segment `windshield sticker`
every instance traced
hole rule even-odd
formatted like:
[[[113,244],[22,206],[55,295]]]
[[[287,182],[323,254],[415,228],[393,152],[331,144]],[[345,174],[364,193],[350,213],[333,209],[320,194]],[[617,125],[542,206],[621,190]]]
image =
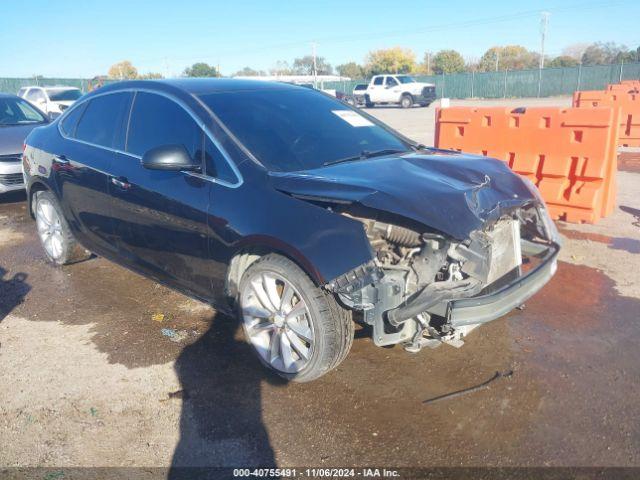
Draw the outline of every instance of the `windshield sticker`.
[[[339,117],[349,124],[354,127],[367,127],[374,126],[374,123],[356,113],[356,112],[348,110],[333,110],[332,113]]]

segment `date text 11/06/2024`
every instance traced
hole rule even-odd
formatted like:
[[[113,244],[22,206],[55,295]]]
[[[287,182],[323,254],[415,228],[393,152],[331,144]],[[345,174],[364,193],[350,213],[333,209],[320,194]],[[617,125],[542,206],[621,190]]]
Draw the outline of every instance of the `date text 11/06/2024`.
[[[255,477],[272,478],[303,478],[301,477],[313,478],[396,478],[400,476],[399,472],[393,469],[377,468],[363,468],[359,469],[347,468],[307,468],[303,469],[287,468],[277,468],[273,469],[234,469],[233,476],[239,478]]]

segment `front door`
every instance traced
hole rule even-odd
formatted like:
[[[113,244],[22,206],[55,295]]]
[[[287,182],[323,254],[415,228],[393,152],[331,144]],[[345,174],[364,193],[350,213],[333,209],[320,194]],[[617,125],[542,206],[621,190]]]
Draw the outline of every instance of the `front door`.
[[[200,176],[188,172],[151,170],[142,167],[141,158],[149,149],[163,145],[183,145],[194,158],[203,159],[203,132],[189,113],[174,101],[162,95],[145,92],[136,92],[133,103],[125,152],[118,155],[112,165],[109,186],[111,193],[115,232],[118,238],[118,248],[125,259],[147,273],[189,290],[197,295],[208,298],[210,293],[209,279],[201,267],[208,254],[207,237],[207,210],[209,205],[211,182]]]

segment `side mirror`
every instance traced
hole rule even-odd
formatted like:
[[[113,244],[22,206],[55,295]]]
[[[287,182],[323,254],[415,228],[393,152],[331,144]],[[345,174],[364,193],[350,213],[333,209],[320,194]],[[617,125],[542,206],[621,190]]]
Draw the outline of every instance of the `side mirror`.
[[[143,155],[141,163],[144,168],[155,170],[176,171],[200,171],[201,167],[201,163],[193,160],[183,145],[163,145],[149,150]]]

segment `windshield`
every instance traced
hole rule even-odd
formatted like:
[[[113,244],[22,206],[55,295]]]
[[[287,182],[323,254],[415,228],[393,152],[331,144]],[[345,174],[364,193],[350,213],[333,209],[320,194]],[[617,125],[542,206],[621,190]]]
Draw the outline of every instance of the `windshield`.
[[[204,95],[200,97],[226,126],[265,167],[272,171],[294,171],[318,168],[328,163],[347,158],[361,156],[362,152],[374,152],[382,150],[410,151],[409,146],[393,134],[336,100],[313,90],[288,88],[284,89],[264,89],[249,91],[226,92]]]
[[[11,97],[5,98],[0,97],[0,125],[4,126],[42,123],[46,122],[45,117],[26,101],[19,98],[15,98]]]
[[[399,75],[401,76],[396,76],[396,77],[400,83],[404,84],[411,83],[415,83],[415,81],[412,77],[404,75]]]
[[[46,90],[51,101],[74,101],[81,97],[82,93],[77,89],[48,89]]]

